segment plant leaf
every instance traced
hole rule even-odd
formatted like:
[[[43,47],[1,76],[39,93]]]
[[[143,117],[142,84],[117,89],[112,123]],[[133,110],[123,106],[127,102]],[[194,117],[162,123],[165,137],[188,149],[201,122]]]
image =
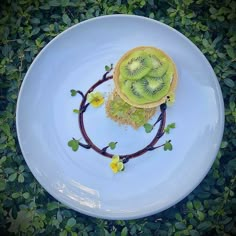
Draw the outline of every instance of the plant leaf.
[[[73,112],[77,114],[81,113],[79,112],[81,111],[77,109],[73,109]]]
[[[110,67],[106,65],[105,68],[106,71],[109,71],[110,69]]]
[[[115,142],[111,142],[107,145],[113,150],[116,148],[116,144],[118,143]]]
[[[74,139],[73,139],[68,142],[68,146],[72,148],[73,151],[77,151],[79,147],[79,141]]]
[[[144,127],[146,133],[150,133],[152,131],[153,127],[154,126],[148,123],[146,123],[146,125],[145,123],[143,127]]]
[[[164,145],[164,150],[167,151],[167,150],[171,151],[173,149],[172,145],[170,141],[166,141],[166,143]]]
[[[66,226],[67,225],[69,227],[73,227],[76,223],[76,222],[75,218],[70,218],[67,222]]]
[[[172,124],[168,124],[167,127],[164,128],[164,132],[168,134],[170,133],[170,129],[174,129],[176,127],[175,123],[170,123]]]
[[[73,89],[71,89],[70,92],[71,92],[71,96],[76,96],[77,95],[77,91]]]

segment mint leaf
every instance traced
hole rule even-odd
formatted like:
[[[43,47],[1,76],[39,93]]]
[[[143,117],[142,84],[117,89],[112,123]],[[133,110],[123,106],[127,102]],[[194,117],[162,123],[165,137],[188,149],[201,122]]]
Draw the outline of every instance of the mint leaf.
[[[107,145],[113,150],[117,147],[116,146],[117,142],[111,142]]]
[[[146,133],[150,133],[152,131],[153,127],[154,126],[148,123],[146,123],[146,125],[145,123],[143,127],[144,127]]]
[[[68,142],[68,146],[72,148],[73,151],[77,151],[79,147],[79,141],[74,139],[73,139]]]
[[[164,145],[164,150],[167,151],[167,150],[171,151],[173,148],[173,147],[170,141],[166,141],[166,143]]]

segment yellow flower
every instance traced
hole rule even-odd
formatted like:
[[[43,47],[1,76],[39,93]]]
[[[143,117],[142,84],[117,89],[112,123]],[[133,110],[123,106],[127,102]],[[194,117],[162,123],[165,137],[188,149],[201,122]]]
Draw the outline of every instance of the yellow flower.
[[[99,92],[92,92],[87,95],[87,100],[93,107],[97,107],[101,106],[104,102],[104,98],[102,94]]]
[[[114,155],[112,158],[112,160],[110,164],[111,170],[112,168],[113,173],[116,173],[124,170],[124,165],[122,161],[120,161],[120,159],[118,155]]]
[[[169,95],[168,93],[167,100],[167,105],[169,106],[173,105],[173,104],[175,101],[175,95],[172,91]]]

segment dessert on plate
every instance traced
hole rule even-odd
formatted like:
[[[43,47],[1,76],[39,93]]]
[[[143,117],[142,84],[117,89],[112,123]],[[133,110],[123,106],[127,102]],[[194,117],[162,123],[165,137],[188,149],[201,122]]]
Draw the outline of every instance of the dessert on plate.
[[[128,51],[122,56],[114,68],[113,79],[115,84],[115,88],[113,92],[110,96],[106,104],[106,114],[112,119],[122,124],[130,125],[137,128],[145,124],[155,113],[158,106],[168,101],[169,97],[173,96],[177,83],[177,72],[176,67],[173,61],[166,53],[159,49],[154,47],[141,46]]]

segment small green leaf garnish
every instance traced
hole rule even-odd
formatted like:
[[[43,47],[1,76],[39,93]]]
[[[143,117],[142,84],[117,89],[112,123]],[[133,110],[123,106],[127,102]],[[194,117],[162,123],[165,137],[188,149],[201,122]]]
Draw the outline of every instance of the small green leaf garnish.
[[[166,141],[166,143],[164,145],[164,150],[167,151],[167,150],[171,151],[173,148],[172,143],[171,145],[171,141]]]
[[[106,71],[109,71],[110,69],[110,67],[106,65],[105,68]]]
[[[76,90],[72,89],[71,91],[70,89],[71,95],[72,96],[76,96],[77,92]]]
[[[146,133],[150,133],[152,131],[153,127],[154,126],[148,123],[147,123],[142,126],[146,129],[145,130]]]
[[[73,112],[77,114],[79,114],[81,112],[77,109],[73,109]]]
[[[116,146],[117,142],[111,142],[107,145],[113,150],[117,147]]]
[[[174,129],[176,127],[175,123],[172,123],[168,125],[167,126],[164,130],[165,133],[169,134],[170,133],[170,129]]]
[[[105,69],[107,72],[111,70],[113,68],[113,64],[109,65],[111,66],[106,65],[105,68]]]
[[[79,141],[74,139],[73,139],[68,142],[68,146],[72,148],[73,151],[77,151],[79,147]]]

